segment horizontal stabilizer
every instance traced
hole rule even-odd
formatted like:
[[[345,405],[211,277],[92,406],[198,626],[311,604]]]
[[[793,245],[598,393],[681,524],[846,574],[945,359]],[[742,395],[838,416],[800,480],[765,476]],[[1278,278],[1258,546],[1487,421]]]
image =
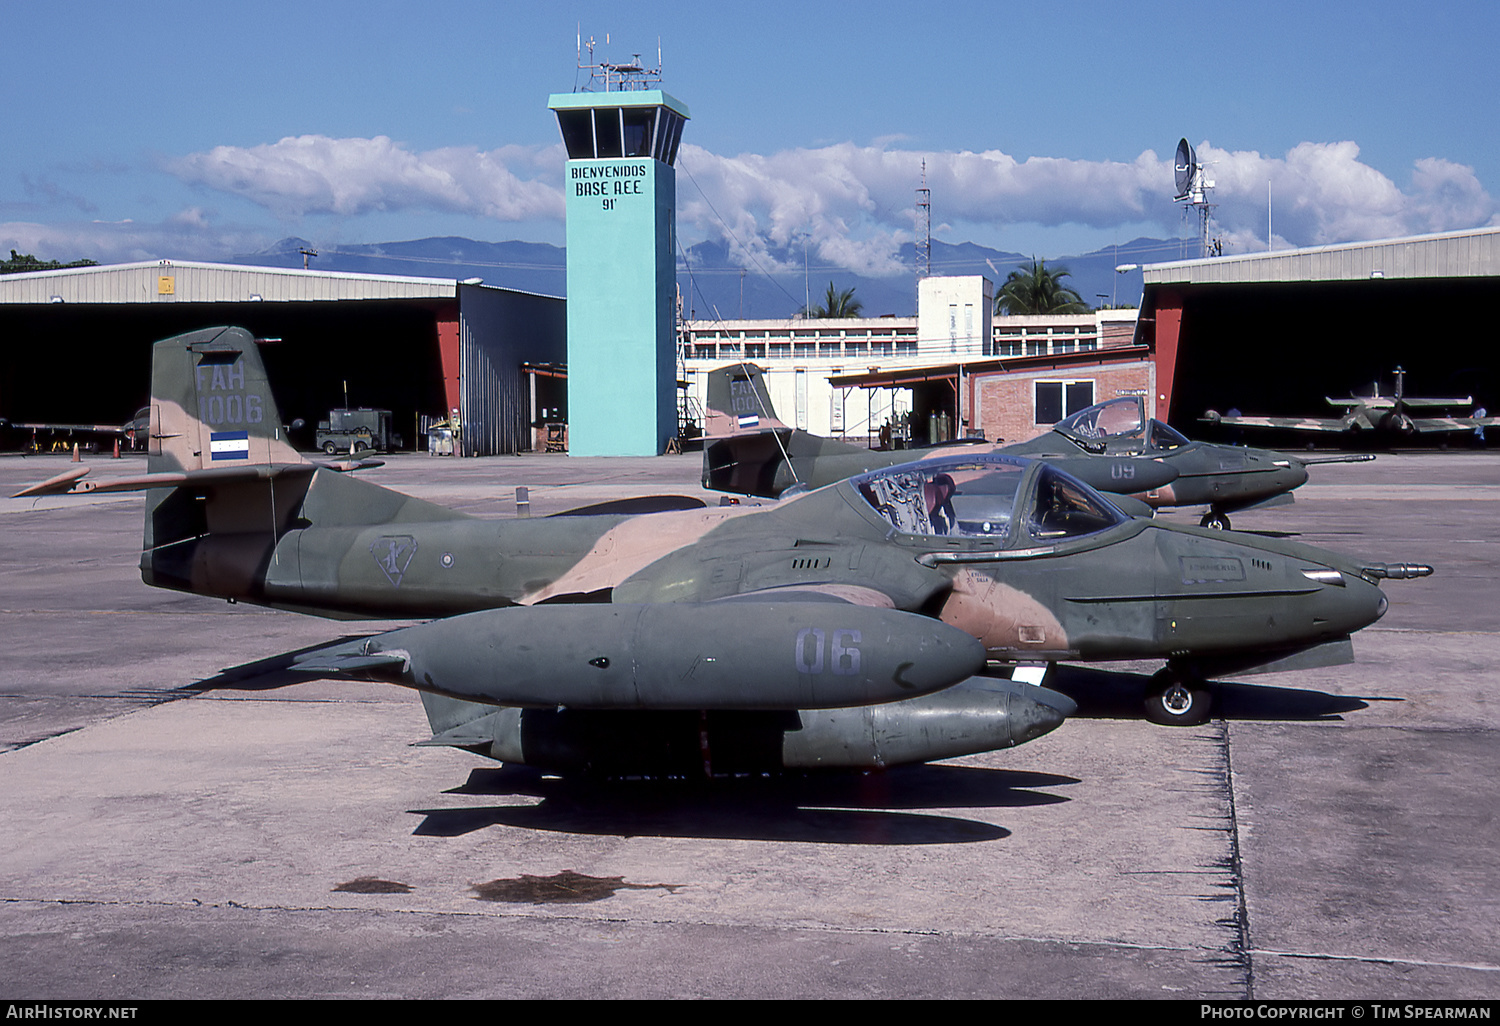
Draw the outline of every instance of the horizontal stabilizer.
[[[78,489],[76,482],[90,472],[90,467],[83,466],[71,469],[37,484],[31,485],[13,494],[12,498],[34,497],[65,494]]]
[[[86,466],[73,469],[13,494],[13,498],[137,491],[163,488],[207,486],[254,480],[267,480],[288,475],[307,475],[319,468],[342,473],[384,465],[380,460],[337,463],[253,464],[243,466],[187,471],[170,471],[116,478],[103,481],[82,480],[92,469]]]

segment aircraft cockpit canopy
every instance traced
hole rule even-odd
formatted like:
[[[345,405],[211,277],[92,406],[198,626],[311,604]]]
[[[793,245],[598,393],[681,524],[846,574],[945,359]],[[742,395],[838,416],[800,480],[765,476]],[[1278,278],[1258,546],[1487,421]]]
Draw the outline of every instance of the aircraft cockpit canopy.
[[[1062,420],[1054,426],[1054,430],[1073,438],[1093,440],[1141,436],[1145,425],[1144,404],[1140,396],[1125,396],[1091,406]]]
[[[1044,464],[1037,479],[1035,500],[1028,515],[1028,527],[1032,538],[1042,541],[1055,541],[1077,538],[1097,533],[1126,521],[1128,517],[1091,488],[1051,466]]]
[[[854,486],[867,503],[899,532],[908,535],[983,538],[1005,544],[1014,539],[1057,541],[1095,533],[1126,521],[1126,516],[1087,486],[1050,466],[1041,465],[1029,493],[1022,490],[1030,463],[1001,455],[921,461],[865,474],[853,479]],[[1012,525],[1021,522],[1019,532]]]
[[[1122,396],[1087,408],[1057,423],[1053,429],[1075,440],[1085,443],[1085,448],[1096,448],[1101,441],[1109,451],[1119,451],[1130,446],[1153,450],[1169,450],[1189,443],[1188,439],[1161,421],[1146,418],[1144,398],[1140,396]]]
[[[923,461],[865,474],[854,479],[854,485],[867,502],[901,533],[916,535],[952,535],[986,537],[1001,540],[1008,538],[1019,490],[1027,468],[1026,462],[1000,457],[980,459],[948,459]]]
[[[1189,444],[1190,440],[1179,432],[1160,420],[1152,419],[1150,423],[1149,448],[1156,450],[1167,450]]]

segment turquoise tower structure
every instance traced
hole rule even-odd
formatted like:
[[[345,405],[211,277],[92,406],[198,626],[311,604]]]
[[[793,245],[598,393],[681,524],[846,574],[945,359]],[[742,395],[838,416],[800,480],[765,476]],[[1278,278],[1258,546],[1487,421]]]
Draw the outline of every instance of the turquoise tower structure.
[[[638,89],[551,95],[548,108],[555,110],[568,157],[565,172],[566,205],[569,452],[576,455],[658,455],[677,432],[675,330],[675,159],[688,112],[685,105],[661,90]]]

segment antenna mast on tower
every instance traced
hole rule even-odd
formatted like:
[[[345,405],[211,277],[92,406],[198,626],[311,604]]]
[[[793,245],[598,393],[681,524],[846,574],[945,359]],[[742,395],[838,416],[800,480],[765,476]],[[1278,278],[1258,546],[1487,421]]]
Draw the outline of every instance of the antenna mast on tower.
[[[917,233],[916,245],[916,270],[918,281],[931,275],[931,190],[926,185],[925,158],[922,162],[921,185],[916,191]]]
[[[1214,240],[1211,253],[1209,229],[1213,209],[1217,206],[1209,201],[1209,193],[1215,186],[1215,182],[1207,179],[1204,167],[1198,160],[1194,149],[1184,137],[1177,147],[1174,165],[1174,178],[1176,189],[1174,200],[1197,210],[1198,214],[1201,258],[1220,255],[1218,241]]]
[[[595,82],[601,82],[603,92],[653,89],[660,88],[662,77],[662,64],[660,43],[658,40],[658,59],[656,68],[647,68],[642,65],[640,54],[633,54],[631,62],[616,64],[601,60],[595,65],[594,60],[595,39],[591,36],[586,42],[581,38],[581,31],[578,36],[578,70],[589,72],[589,81],[582,91],[592,93]],[[588,52],[588,63],[584,64],[583,53],[586,48]],[[610,42],[606,34],[606,46]]]

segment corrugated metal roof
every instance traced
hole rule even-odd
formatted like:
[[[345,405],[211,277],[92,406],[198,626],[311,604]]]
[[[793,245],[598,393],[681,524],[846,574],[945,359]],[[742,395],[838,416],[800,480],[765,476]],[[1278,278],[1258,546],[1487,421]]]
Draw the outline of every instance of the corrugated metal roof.
[[[455,279],[406,277],[176,261],[145,262],[25,273],[0,276],[0,304],[55,303],[114,304],[246,302],[258,299],[267,302],[456,298],[458,284]]]
[[[1485,228],[1422,236],[1147,265],[1143,270],[1145,284],[1194,284],[1329,281],[1500,276],[1500,228]]]

